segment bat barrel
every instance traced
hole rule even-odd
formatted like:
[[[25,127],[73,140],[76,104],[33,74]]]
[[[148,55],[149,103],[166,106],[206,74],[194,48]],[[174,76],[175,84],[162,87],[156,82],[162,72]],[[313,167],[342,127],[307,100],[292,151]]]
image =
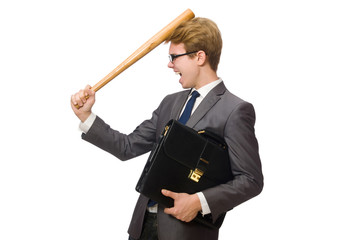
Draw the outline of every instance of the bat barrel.
[[[151,51],[167,39],[181,22],[191,19],[195,17],[194,13],[189,9],[185,11],[166,26],[146,42],[142,45],[132,54],[112,71],[91,88],[93,91],[97,91],[100,89],[129,67]]]

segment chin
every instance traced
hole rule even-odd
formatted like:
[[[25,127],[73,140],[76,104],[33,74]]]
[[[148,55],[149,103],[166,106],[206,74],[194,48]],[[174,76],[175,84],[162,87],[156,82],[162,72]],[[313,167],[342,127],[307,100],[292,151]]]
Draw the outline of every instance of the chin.
[[[184,78],[180,78],[179,82],[182,86],[183,89],[189,89],[194,87],[192,83],[189,81],[185,81],[185,80]]]
[[[192,87],[185,85],[181,83],[182,88],[184,89],[188,89],[192,88]]]

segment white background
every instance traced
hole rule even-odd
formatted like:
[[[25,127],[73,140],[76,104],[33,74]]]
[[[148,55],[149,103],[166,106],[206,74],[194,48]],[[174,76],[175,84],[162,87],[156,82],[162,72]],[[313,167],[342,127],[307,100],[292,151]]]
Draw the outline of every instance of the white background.
[[[0,49],[1,112],[0,193],[0,239],[76,240],[127,239],[127,229],[138,193],[134,189],[148,155],[124,162],[81,140],[77,120],[70,108],[70,96],[88,84],[93,85],[111,71],[142,44],[187,8],[192,9],[197,16],[208,17],[217,23],[223,35],[224,47],[218,73],[230,91],[253,104],[257,113],[256,129],[265,178],[265,187],[261,195],[237,207],[228,214],[220,233],[220,239],[361,239],[361,159],[362,116],[361,112],[362,48],[362,10],[357,1],[324,1],[320,0],[286,1],[160,1],[82,0],[42,1],[13,0],[0,2],[0,22],[1,26]],[[127,134],[148,117],[166,94],[182,90],[177,78],[167,66],[168,45],[161,45],[98,92],[94,111],[116,129]]]

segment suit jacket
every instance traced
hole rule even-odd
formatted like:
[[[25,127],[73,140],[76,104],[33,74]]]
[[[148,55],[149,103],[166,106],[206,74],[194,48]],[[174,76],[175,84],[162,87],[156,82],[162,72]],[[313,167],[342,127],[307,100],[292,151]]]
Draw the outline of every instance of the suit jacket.
[[[258,150],[258,143],[254,133],[255,113],[252,104],[242,100],[228,91],[222,82],[209,92],[190,118],[186,125],[197,130],[206,129],[224,138],[228,146],[230,163],[234,179],[227,183],[203,191],[211,212],[212,217],[215,221],[219,216],[260,193],[263,187],[263,178]],[[187,99],[190,90],[186,90],[166,96],[152,115],[152,118],[143,122],[129,135],[123,134],[110,128],[104,121],[97,117],[87,134],[83,134],[82,138],[110,153],[122,160],[127,160],[150,151],[156,145],[165,126],[170,119],[177,119]],[[171,216],[164,213],[161,205],[157,212],[159,240],[218,239],[218,230],[208,228],[198,223],[184,223]],[[144,216],[149,199],[141,194],[135,208],[128,232],[132,238],[138,239],[141,234]]]

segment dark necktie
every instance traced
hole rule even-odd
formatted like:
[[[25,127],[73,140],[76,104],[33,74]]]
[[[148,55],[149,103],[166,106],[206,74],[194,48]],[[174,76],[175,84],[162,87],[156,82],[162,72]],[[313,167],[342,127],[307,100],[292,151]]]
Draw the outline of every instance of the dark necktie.
[[[192,110],[196,100],[196,98],[200,96],[200,95],[197,91],[193,91],[191,97],[188,101],[184,110],[179,120],[182,124],[186,124],[186,123],[189,119],[191,115]]]

